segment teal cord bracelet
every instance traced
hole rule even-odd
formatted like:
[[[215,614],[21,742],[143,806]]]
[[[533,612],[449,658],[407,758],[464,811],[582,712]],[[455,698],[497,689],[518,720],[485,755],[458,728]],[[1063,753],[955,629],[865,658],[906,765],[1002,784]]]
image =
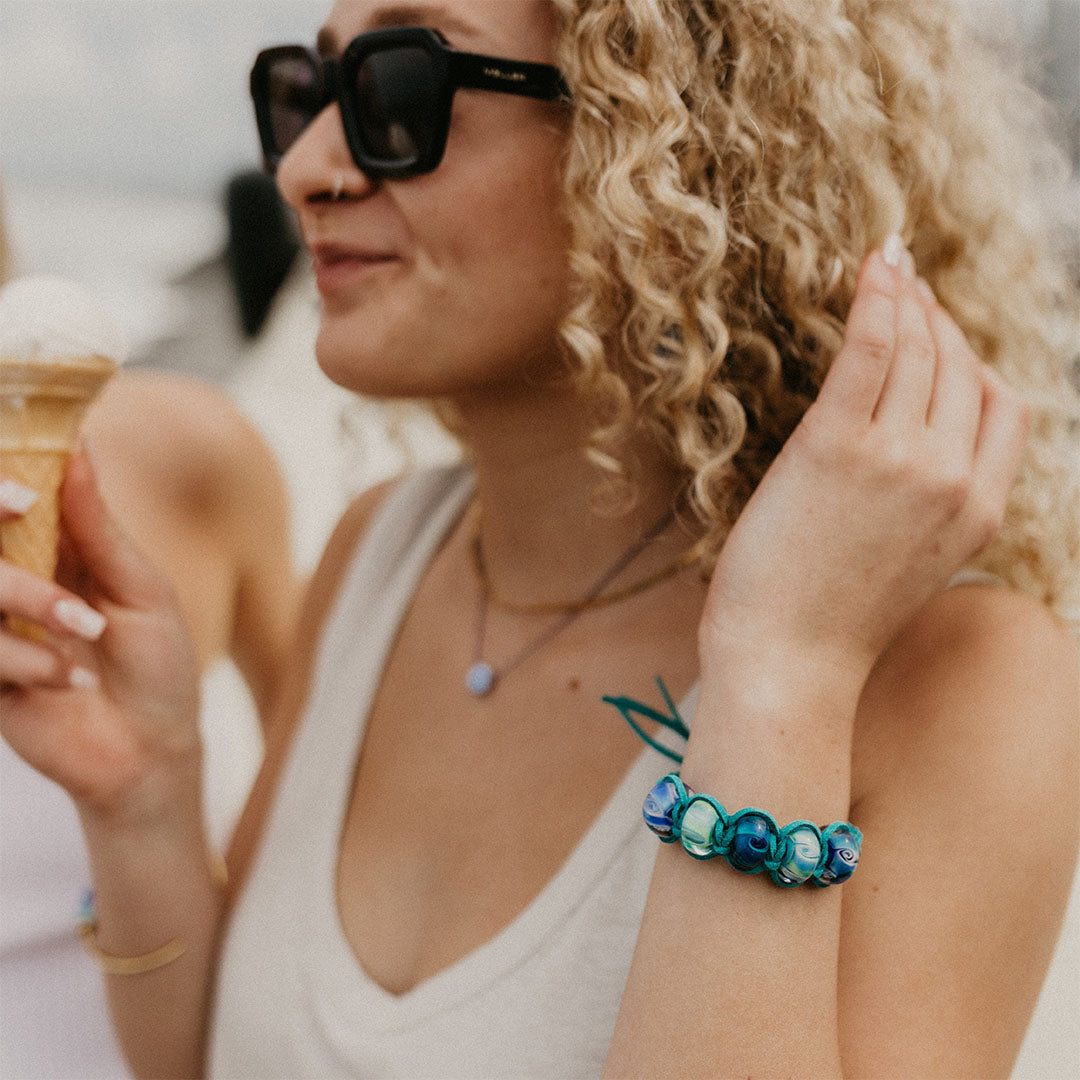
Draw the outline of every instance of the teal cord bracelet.
[[[807,820],[796,820],[781,828],[769,813],[751,806],[729,814],[717,800],[686,787],[676,771],[664,776],[647,795],[642,810],[646,825],[665,843],[679,842],[691,857],[704,860],[720,856],[734,869],[751,874],[767,872],[775,884],[789,889],[809,881],[821,887],[845,882],[857,868],[863,836],[858,828],[848,822],[835,822],[822,828]]]

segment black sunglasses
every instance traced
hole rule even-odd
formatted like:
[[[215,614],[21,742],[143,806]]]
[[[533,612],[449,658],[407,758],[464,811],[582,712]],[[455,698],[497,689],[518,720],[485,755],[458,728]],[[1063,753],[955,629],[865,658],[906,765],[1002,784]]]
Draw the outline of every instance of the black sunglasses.
[[[557,67],[472,54],[451,49],[438,31],[417,27],[376,30],[353,38],[339,60],[324,57],[303,46],[284,45],[259,52],[251,73],[250,85],[266,167],[272,171],[310,122],[335,99],[339,103],[347,144],[357,166],[370,177],[404,178],[432,171],[439,163],[445,150],[454,92],[459,88],[480,89],[551,101],[570,97]]]

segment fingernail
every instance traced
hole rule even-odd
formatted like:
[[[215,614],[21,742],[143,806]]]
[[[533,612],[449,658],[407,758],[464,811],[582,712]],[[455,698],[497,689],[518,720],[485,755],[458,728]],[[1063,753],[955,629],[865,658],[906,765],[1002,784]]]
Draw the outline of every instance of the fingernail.
[[[63,626],[86,641],[96,641],[101,637],[107,622],[105,617],[79,601],[63,599],[54,604],[53,613],[56,620]]]
[[[35,504],[39,497],[38,492],[13,480],[7,479],[0,482],[0,507],[10,512],[18,514],[24,514]]]
[[[905,247],[902,239],[899,234],[893,233],[888,236],[883,245],[882,250],[882,256],[887,265],[895,268],[899,267],[902,258],[905,252]]]
[[[936,297],[932,289],[923,277],[916,278],[916,288],[926,300],[936,303]]]
[[[92,672],[87,669],[80,667],[76,667],[70,670],[68,679],[69,685],[72,689],[89,690],[96,690],[100,684],[98,677]]]

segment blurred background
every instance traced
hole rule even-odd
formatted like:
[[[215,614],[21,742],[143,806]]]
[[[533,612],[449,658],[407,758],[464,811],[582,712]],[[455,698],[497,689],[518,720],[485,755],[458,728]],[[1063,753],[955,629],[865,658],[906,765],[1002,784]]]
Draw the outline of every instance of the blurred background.
[[[443,460],[455,449],[423,414],[391,412],[335,388],[319,373],[312,355],[318,303],[288,218],[275,218],[271,197],[255,175],[260,159],[247,91],[248,70],[258,48],[286,41],[312,42],[329,0],[0,0],[0,197],[14,251],[16,274],[38,271],[68,275],[97,290],[128,334],[135,364],[172,368],[224,385],[278,453],[294,505],[296,561],[308,571],[349,495],[414,460]],[[967,0],[976,25],[1022,64],[1030,81],[1057,102],[1057,134],[1080,172],[1080,0]],[[1080,919],[1076,890],[1059,955],[1014,1076],[1051,1078],[1080,1077]],[[241,790],[258,756],[257,737],[236,718],[252,715],[243,686],[227,666],[208,679],[206,715],[238,733],[231,752],[211,764],[222,790]],[[274,239],[265,259],[270,279],[237,292],[236,237],[266,224]],[[241,211],[254,204],[266,215],[254,222]],[[224,830],[234,808],[224,807],[218,828]]]
[[[441,455],[449,447],[423,416],[366,408],[323,378],[311,356],[318,300],[285,219],[275,218],[272,183],[251,175],[262,163],[248,93],[248,72],[259,48],[288,41],[312,42],[330,3],[311,0],[0,0],[0,191],[15,259],[14,274],[39,271],[65,275],[89,285],[107,302],[128,337],[133,363],[182,371],[226,385],[280,454],[296,512],[295,547],[300,566],[311,569],[347,495],[397,469],[408,446],[422,455]],[[236,281],[238,248],[272,267],[268,282]],[[257,241],[273,229],[277,235],[269,250]],[[383,439],[389,424],[402,438]]]

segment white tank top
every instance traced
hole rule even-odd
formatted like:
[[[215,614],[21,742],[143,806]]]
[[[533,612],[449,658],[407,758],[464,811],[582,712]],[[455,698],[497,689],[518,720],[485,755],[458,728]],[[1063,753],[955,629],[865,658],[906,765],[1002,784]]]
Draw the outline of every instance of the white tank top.
[[[248,881],[225,934],[211,1037],[209,1073],[217,1078],[441,1078],[599,1077],[625,985],[658,844],[642,823],[643,796],[672,763],[650,747],[644,750],[558,873],[516,918],[488,942],[403,995],[392,995],[367,976],[344,935],[335,901],[338,849],[367,715],[400,622],[427,563],[468,502],[473,477],[460,467],[415,474],[396,485],[354,554],[318,649],[311,691]],[[665,731],[660,738],[677,751],[680,741]],[[692,701],[680,703],[682,718],[690,720]]]

